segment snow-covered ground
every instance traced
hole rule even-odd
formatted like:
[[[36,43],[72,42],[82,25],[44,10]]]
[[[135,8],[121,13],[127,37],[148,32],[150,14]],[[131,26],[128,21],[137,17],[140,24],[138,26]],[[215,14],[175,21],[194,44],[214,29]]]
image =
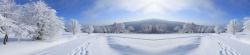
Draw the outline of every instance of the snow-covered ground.
[[[89,34],[83,33],[77,34],[73,36],[71,33],[65,32],[60,40],[54,41],[34,41],[31,39],[23,39],[19,42],[18,43],[17,38],[13,37],[9,37],[9,42],[7,42],[7,45],[0,44],[0,55],[250,55],[250,41],[245,37],[247,36],[243,33],[237,33],[236,35],[226,34],[228,33],[216,34],[212,33],[198,34],[104,34],[100,33],[96,34]],[[0,37],[0,41],[2,44],[3,37]]]

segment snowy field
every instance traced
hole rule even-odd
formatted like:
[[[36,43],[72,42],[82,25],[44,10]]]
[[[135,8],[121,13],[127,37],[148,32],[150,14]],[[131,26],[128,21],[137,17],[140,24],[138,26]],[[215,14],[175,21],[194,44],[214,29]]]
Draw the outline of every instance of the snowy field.
[[[83,33],[74,35],[74,36],[70,33],[64,32],[62,37],[60,40],[54,41],[34,41],[31,39],[22,39],[21,41],[17,41],[17,38],[13,37],[9,37],[9,42],[7,42],[7,45],[2,45],[3,37],[0,37],[0,43],[1,41],[0,48],[0,55],[250,55],[250,44],[246,37],[247,36],[243,33],[237,33],[235,36],[230,34],[225,33],[219,34],[210,33],[202,34],[100,34],[89,34]]]

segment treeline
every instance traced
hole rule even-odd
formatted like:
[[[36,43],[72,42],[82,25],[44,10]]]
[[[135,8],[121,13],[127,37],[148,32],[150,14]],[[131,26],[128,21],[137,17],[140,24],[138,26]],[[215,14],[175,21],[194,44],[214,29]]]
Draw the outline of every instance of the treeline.
[[[181,33],[214,33],[214,27],[204,26],[195,25],[194,23],[184,23],[182,27],[178,26],[176,26],[172,32]],[[148,24],[145,24],[141,25],[141,30],[138,32],[145,33],[169,33],[169,29],[171,28],[167,28],[167,25],[163,24],[158,24],[154,25]]]
[[[91,34],[92,33],[129,33],[129,32],[134,30],[135,29],[131,26],[130,26],[126,28],[125,29],[125,25],[122,23],[114,23],[113,25],[109,26],[95,26],[89,25],[84,27],[80,27],[82,26],[78,23],[73,23],[75,22],[79,22],[77,20],[73,19],[71,19],[71,20],[67,26],[67,27],[66,31],[74,33],[78,33],[83,32]]]
[[[128,33],[132,32],[137,33],[168,33],[168,30],[171,28],[167,28],[167,25],[163,24],[158,24],[154,25],[148,24],[142,24],[140,30],[134,31],[134,28],[131,26],[130,26],[126,28],[125,29],[125,25],[122,23],[114,23],[113,25],[105,26],[92,26],[90,25],[85,27],[81,27],[81,25],[77,23],[74,25],[72,25],[73,20],[77,22],[79,21],[72,19],[67,28],[68,28],[67,30],[66,28],[67,31],[75,33],[75,32],[71,30],[75,30],[77,29],[79,30],[78,33],[80,32],[91,33]],[[187,23],[183,24],[183,26],[182,27],[178,26],[177,25],[174,29],[176,34],[177,33],[219,33],[217,34],[225,32],[236,34],[234,33],[237,32],[243,31],[243,28],[241,28],[238,22],[239,21],[235,19],[229,22],[231,23],[229,24],[225,27],[219,26],[221,25],[211,26],[205,26],[197,25],[192,22],[193,23]],[[74,26],[78,26],[80,28],[70,29],[69,28],[72,28]]]

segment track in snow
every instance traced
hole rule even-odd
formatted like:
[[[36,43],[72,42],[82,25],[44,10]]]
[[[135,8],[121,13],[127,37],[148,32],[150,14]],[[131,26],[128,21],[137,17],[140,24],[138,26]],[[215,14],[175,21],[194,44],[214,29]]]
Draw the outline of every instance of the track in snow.
[[[65,52],[64,54],[71,55],[167,55],[184,55],[188,54],[202,46],[199,44],[203,44],[208,42],[203,42],[200,40],[206,40],[213,41],[210,43],[213,43],[213,46],[216,46],[216,51],[209,53],[212,53],[220,55],[240,55],[240,53],[243,54],[240,51],[238,52],[233,49],[231,45],[227,45],[228,43],[224,41],[229,39],[223,39],[222,37],[204,34],[205,35],[184,36],[180,37],[177,36],[173,38],[165,38],[165,36],[158,38],[150,38],[138,37],[134,37],[123,35],[112,36],[108,35],[98,34],[94,36],[89,36],[92,38],[87,38],[79,39],[77,39],[82,41],[75,41],[73,42],[77,44],[74,48],[70,48],[71,50]],[[104,50],[93,51],[94,48],[96,50],[95,46],[91,46],[97,44],[98,46],[96,47],[102,47],[104,46]],[[47,52],[49,53],[50,51],[46,51],[46,53],[40,55],[50,55],[52,54],[47,54]],[[60,49],[66,48],[69,46],[63,46],[65,47],[61,47]],[[110,54],[104,54],[106,53],[112,53]],[[49,49],[52,51],[54,49]],[[202,38],[207,37],[204,39]],[[103,44],[98,44],[101,43]],[[104,45],[106,45],[107,43],[107,46]],[[210,45],[205,45],[208,46]],[[102,51],[101,53],[99,52]],[[113,51],[114,49],[114,53]]]
[[[239,54],[234,50],[230,47],[223,43],[223,42],[216,40],[213,38],[211,38],[215,36],[209,36],[207,37],[211,37],[209,38],[217,42],[218,44],[221,48],[221,50],[219,52],[220,55],[241,55]]]
[[[97,38],[104,35],[99,35],[101,36],[97,36],[95,39],[91,40],[77,48],[69,54],[67,55],[88,55],[89,51],[87,49],[91,42],[92,43],[94,40],[99,39]]]

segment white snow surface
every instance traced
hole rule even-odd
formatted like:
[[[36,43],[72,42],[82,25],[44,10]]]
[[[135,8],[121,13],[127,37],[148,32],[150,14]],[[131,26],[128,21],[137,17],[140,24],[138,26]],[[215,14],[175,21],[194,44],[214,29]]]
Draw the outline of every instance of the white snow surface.
[[[9,37],[9,43],[8,41],[6,46],[2,44],[3,38],[3,36],[0,37],[0,55],[250,55],[250,42],[248,38],[247,40],[246,34],[241,32],[234,35],[226,33],[218,34],[213,33],[197,34],[199,33],[193,34],[140,34],[115,34],[95,33],[91,34],[81,33],[74,35],[73,34],[68,32],[64,32],[61,39],[54,41],[35,41],[31,39],[27,38],[28,39],[21,39],[21,41],[17,41],[17,37]]]

